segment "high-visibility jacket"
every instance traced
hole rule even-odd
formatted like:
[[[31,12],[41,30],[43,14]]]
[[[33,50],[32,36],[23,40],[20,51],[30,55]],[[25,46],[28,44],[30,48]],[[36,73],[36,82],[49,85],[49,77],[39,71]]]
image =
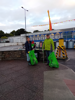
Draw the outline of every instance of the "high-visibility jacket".
[[[53,51],[54,49],[54,44],[53,39],[49,38],[50,39],[45,39],[43,44],[42,49],[49,50],[50,52],[51,48],[51,44],[52,46]]]

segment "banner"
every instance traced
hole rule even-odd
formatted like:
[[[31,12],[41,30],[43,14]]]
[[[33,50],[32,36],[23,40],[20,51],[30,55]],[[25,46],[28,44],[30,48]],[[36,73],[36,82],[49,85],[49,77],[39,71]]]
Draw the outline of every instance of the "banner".
[[[50,16],[49,19],[50,20],[49,24],[37,25],[35,25],[32,27],[43,26],[49,25],[49,29],[52,29],[52,25],[50,24],[57,24],[66,22],[75,21],[75,19],[63,21],[61,22],[51,23]]]
[[[52,30],[52,26],[49,13],[49,9],[47,12],[48,12],[49,22],[49,30],[51,31]]]

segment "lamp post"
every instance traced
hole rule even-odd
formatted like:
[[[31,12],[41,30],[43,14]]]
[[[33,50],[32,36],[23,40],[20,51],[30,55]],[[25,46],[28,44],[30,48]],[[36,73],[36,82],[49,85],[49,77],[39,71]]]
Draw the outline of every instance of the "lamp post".
[[[23,7],[20,8],[24,9],[25,13],[25,32],[26,30],[26,11],[29,11],[27,10]]]

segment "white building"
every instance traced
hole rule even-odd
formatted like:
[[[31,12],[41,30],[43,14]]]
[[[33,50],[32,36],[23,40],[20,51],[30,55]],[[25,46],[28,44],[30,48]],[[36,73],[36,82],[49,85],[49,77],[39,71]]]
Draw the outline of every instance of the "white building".
[[[8,41],[7,40],[11,43],[25,43],[26,40],[25,35],[19,35],[21,36],[17,36],[7,37],[9,38],[4,41]]]

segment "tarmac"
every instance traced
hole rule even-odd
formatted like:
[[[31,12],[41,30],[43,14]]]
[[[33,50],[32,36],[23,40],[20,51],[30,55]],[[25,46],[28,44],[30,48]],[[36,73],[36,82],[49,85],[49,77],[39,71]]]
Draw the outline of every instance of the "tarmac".
[[[45,64],[47,63],[40,62],[35,66],[29,66],[27,62],[23,60],[16,60],[4,61],[0,61],[0,100],[75,100],[75,50],[67,50],[69,60],[65,61],[58,60],[59,64],[59,68],[50,68],[50,67]]]

